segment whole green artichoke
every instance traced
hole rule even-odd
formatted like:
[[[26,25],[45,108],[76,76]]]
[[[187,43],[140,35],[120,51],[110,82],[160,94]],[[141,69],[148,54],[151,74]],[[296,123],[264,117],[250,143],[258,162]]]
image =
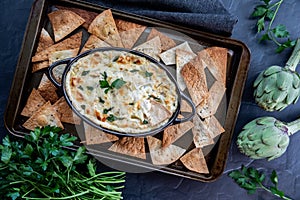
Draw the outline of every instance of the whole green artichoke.
[[[290,139],[289,136],[297,132],[300,128],[300,119],[290,123],[285,123],[280,121],[273,117],[260,117],[250,122],[244,126],[242,131],[238,136],[237,140],[237,144],[240,151],[251,158],[255,159],[259,159],[266,158],[270,160],[280,157],[286,150],[289,144]]]
[[[257,104],[264,109],[268,111],[281,111],[289,105],[298,101],[300,94],[300,75],[295,71],[300,59],[300,39],[298,39],[295,47],[292,54],[287,63],[285,67],[281,67],[275,65],[268,68],[264,71],[259,74],[254,83],[254,97]]]

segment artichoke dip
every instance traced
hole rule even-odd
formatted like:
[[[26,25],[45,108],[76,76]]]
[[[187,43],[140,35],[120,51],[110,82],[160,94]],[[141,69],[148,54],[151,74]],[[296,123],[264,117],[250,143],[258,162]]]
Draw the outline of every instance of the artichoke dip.
[[[116,131],[128,133],[138,133],[150,131],[166,124],[177,108],[178,104],[178,96],[175,84],[170,79],[165,71],[161,68],[147,59],[146,58],[123,51],[110,50],[108,51],[97,51],[81,58],[72,64],[71,68],[66,75],[65,84],[67,94],[72,104],[79,113],[104,128]]]

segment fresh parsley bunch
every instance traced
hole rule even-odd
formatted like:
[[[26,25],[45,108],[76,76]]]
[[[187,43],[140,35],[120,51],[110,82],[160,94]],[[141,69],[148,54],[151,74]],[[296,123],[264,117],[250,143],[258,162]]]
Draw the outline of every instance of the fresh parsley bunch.
[[[69,150],[65,147],[70,147],[77,138],[68,134],[59,134],[61,128],[48,126],[41,129],[37,128],[28,135],[25,136],[25,140],[12,140],[7,136],[3,139],[3,143],[0,147],[1,158],[0,165],[0,199],[37,199],[41,200],[46,199],[76,199],[80,200],[101,199],[122,199],[120,189],[124,187],[121,184],[125,182],[124,177],[125,173],[116,171],[108,172],[96,173],[96,169],[95,160],[90,158],[85,152],[85,147],[79,147],[77,151]]]
[[[266,0],[260,0],[264,3],[255,7],[254,11],[252,14],[253,17],[258,18],[257,25],[257,31],[258,33],[263,32],[263,34],[260,39],[260,41],[267,41],[265,40],[273,41],[277,46],[276,52],[279,53],[283,51],[284,49],[289,48],[295,46],[296,40],[292,40],[290,37],[290,33],[289,33],[284,25],[280,24],[274,27],[273,28],[273,23],[280,7],[283,2],[283,0],[276,1]]]
[[[248,191],[249,195],[255,193],[258,188],[259,190],[259,188],[271,193],[276,196],[286,200],[293,200],[290,198],[285,196],[283,191],[279,190],[278,187],[278,178],[277,174],[275,170],[273,170],[270,176],[270,179],[273,185],[269,187],[264,185],[264,181],[266,180],[266,175],[263,173],[258,171],[258,170],[251,167],[248,168],[244,166],[242,166],[240,170],[235,170],[231,171],[228,175],[242,188]]]

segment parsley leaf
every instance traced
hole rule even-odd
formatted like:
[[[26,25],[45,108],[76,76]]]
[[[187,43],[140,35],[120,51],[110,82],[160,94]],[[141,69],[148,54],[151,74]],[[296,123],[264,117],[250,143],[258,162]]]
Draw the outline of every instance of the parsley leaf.
[[[259,42],[264,41],[270,41],[274,42],[277,46],[276,52],[279,53],[283,51],[284,49],[291,48],[295,46],[296,40],[292,40],[288,37],[290,37],[290,33],[289,33],[284,25],[280,24],[274,27],[273,28],[273,23],[275,19],[280,7],[283,2],[283,0],[272,1],[268,0],[261,0],[262,4],[258,5],[255,7],[253,12],[252,12],[251,16],[258,19],[256,24],[257,28],[257,33],[259,33],[264,32],[259,40]],[[287,41],[284,41],[283,38],[287,38]]]
[[[266,190],[266,191],[271,193],[276,196],[282,198],[282,199],[291,200],[290,198],[285,196],[283,192],[278,189],[278,178],[275,170],[273,170],[270,179],[273,184],[272,186],[268,187],[264,185],[264,182],[267,176],[263,173],[258,171],[258,170],[251,167],[246,167],[242,165],[241,169],[239,170],[235,170],[231,171],[228,175],[230,177],[242,188],[246,190],[247,190],[248,194],[254,194],[258,188],[260,188]]]
[[[111,87],[113,88],[120,89],[123,85],[127,84],[125,83],[127,82],[121,79],[116,79],[116,80],[112,82]]]

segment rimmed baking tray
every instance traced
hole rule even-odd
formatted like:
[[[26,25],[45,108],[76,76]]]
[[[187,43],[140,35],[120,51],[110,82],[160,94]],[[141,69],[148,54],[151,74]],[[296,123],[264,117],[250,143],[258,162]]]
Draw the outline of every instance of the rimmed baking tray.
[[[214,145],[205,156],[210,174],[201,174],[192,172],[175,163],[164,167],[159,167],[143,161],[107,151],[103,151],[99,149],[90,150],[90,154],[115,163],[133,166],[157,171],[200,181],[205,182],[210,182],[215,180],[223,173],[225,166],[238,113],[249,64],[250,60],[250,53],[246,45],[239,41],[232,39],[173,24],[164,22],[141,16],[134,15],[112,9],[113,15],[121,19],[123,19],[151,27],[158,27],[179,32],[188,36],[202,45],[207,46],[215,46],[227,48],[229,50],[226,83],[226,95],[227,99],[226,104],[226,111],[223,124],[226,133],[221,134]],[[30,132],[22,127],[22,125],[26,119],[20,115],[20,114],[33,87],[37,85],[41,77],[42,73],[31,73],[31,58],[36,50],[39,36],[42,28],[49,26],[49,22],[47,18],[47,13],[56,5],[80,8],[99,13],[108,8],[81,1],[67,0],[35,0],[30,14],[19,57],[4,118],[6,127],[9,132],[15,136],[22,137]],[[65,124],[65,130],[76,135],[76,126],[69,124]],[[77,149],[81,142],[77,142],[73,149]]]

